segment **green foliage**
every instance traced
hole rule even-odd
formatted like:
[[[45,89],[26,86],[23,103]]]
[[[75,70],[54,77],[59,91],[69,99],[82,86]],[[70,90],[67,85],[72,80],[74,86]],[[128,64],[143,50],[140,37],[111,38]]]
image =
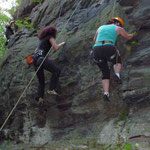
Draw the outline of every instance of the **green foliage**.
[[[138,33],[135,31],[130,33],[133,34],[134,34],[134,35]]]
[[[15,23],[20,29],[23,28],[23,21],[21,20],[16,20]]]
[[[124,112],[122,112],[120,116],[120,120],[123,121],[125,121],[127,118],[127,114]]]
[[[10,147],[13,145],[12,141],[9,140],[7,144],[8,144],[9,148]]]
[[[123,150],[132,150],[137,148],[138,146],[139,148],[139,144],[137,143],[134,145],[132,145],[132,144],[128,142],[124,144],[126,145],[123,146]]]
[[[137,41],[132,41],[131,44],[133,45],[137,44]]]
[[[139,148],[139,144],[137,143],[134,145],[130,144],[132,143],[126,142],[124,145],[120,144],[116,147],[116,150],[133,150],[137,148],[138,146]]]
[[[32,0],[32,2],[36,2],[40,3],[42,1],[40,0]]]
[[[132,150],[133,148],[133,146],[129,143],[128,142],[122,147],[126,150]]]
[[[116,146],[110,145],[110,147],[104,148],[104,150],[108,149],[111,150],[135,150],[138,146],[139,148],[139,144],[137,143],[134,145],[128,142],[127,142],[124,144],[123,144],[119,142]]]
[[[5,46],[6,41],[5,34],[5,26],[6,24],[10,19],[8,16],[3,13],[2,9],[0,9],[0,62],[2,58],[3,58],[7,51],[7,48]]]
[[[32,29],[33,27],[33,25],[27,20],[29,20],[27,16],[25,19],[24,17],[23,23],[25,27],[25,28]]]
[[[16,20],[15,23],[19,28],[20,29],[25,29],[25,28],[29,29],[33,29],[33,25],[27,20],[29,20],[27,16],[26,18],[25,18],[22,20]]]
[[[21,2],[21,0],[16,0],[16,6],[18,6]]]
[[[9,21],[10,20],[10,16],[9,18],[8,16],[4,14],[2,10],[0,10],[0,23],[3,23],[1,24],[0,25],[0,26],[4,24],[4,23]]]

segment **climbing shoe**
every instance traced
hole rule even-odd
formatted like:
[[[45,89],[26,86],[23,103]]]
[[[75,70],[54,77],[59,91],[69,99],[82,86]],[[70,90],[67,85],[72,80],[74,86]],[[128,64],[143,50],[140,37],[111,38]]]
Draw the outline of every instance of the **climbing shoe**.
[[[43,98],[39,98],[38,102],[39,104],[43,104],[44,103],[44,99]]]
[[[39,97],[35,97],[35,99],[37,102],[41,102],[44,101],[43,98]]]
[[[103,97],[105,101],[110,101],[110,99],[109,94],[104,94]]]
[[[122,82],[121,78],[116,75],[114,75],[115,80],[118,84],[122,84]]]
[[[54,90],[47,90],[47,93],[51,95],[58,95],[58,93]]]

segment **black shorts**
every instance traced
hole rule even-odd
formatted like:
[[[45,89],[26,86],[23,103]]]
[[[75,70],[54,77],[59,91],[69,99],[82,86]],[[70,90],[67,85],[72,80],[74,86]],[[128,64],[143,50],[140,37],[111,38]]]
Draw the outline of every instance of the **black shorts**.
[[[106,45],[98,46],[94,47],[93,54],[94,60],[95,62],[98,66],[102,72],[102,79],[110,79],[110,70],[108,65],[108,61],[112,62],[114,64],[121,63],[121,58],[119,52],[115,47],[115,46],[108,44],[110,45]]]
[[[121,58],[119,52],[115,47],[115,46],[108,44],[110,45],[106,45],[98,46],[94,47],[94,59],[96,63],[99,63],[103,61],[109,61],[113,63],[113,64],[120,63],[121,63]]]

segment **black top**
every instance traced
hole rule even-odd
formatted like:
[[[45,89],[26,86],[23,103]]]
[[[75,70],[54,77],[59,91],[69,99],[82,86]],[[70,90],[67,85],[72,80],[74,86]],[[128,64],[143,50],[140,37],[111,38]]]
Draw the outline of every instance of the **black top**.
[[[15,34],[14,33],[12,29],[9,25],[4,26],[6,27],[6,31],[5,34],[7,39],[9,39],[11,35]]]
[[[41,40],[39,40],[39,44],[37,48],[39,50],[43,50],[44,51],[44,55],[46,55],[50,49],[52,45],[51,44],[49,40],[50,38],[50,36],[47,36]]]

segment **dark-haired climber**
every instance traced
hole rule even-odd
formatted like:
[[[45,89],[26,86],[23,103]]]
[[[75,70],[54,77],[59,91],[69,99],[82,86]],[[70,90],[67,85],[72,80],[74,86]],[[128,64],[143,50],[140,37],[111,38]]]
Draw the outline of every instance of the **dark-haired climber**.
[[[47,54],[49,51],[51,47],[56,51],[62,46],[66,43],[64,42],[63,42],[57,45],[55,41],[56,36],[57,32],[57,31],[56,27],[52,26],[48,26],[44,28],[43,28],[40,32],[38,36],[39,40],[39,42],[38,46],[35,51],[33,56],[35,69],[37,70],[44,58]],[[41,66],[37,73],[38,81],[39,81],[38,90],[38,96],[36,97],[36,101],[37,100],[41,103],[43,102],[44,94],[45,83],[44,70],[46,70],[52,73],[51,79],[50,80],[48,93],[51,94],[57,95],[58,94],[56,91],[57,85],[58,83],[61,70],[60,69],[54,62],[48,58],[47,57]]]
[[[6,43],[4,44],[7,45],[8,43],[10,38],[14,33],[13,29],[11,28],[12,26],[15,22],[16,21],[10,21],[9,24],[8,24],[5,26],[6,30],[5,35],[7,39]]]
[[[93,56],[96,63],[102,72],[102,82],[104,93],[103,98],[104,96],[104,100],[110,100],[109,95],[110,74],[110,70],[108,65],[107,62],[109,61],[113,63],[113,68],[115,73],[115,77],[118,82],[120,83],[122,82],[120,77],[121,67],[122,69],[121,58],[119,52],[116,48],[115,45],[117,38],[118,35],[120,35],[124,37],[125,39],[130,40],[135,35],[133,34],[129,34],[123,29],[124,23],[124,21],[119,17],[115,17],[113,18],[106,23],[108,24],[100,26],[96,32],[94,39],[95,42],[94,47]]]

